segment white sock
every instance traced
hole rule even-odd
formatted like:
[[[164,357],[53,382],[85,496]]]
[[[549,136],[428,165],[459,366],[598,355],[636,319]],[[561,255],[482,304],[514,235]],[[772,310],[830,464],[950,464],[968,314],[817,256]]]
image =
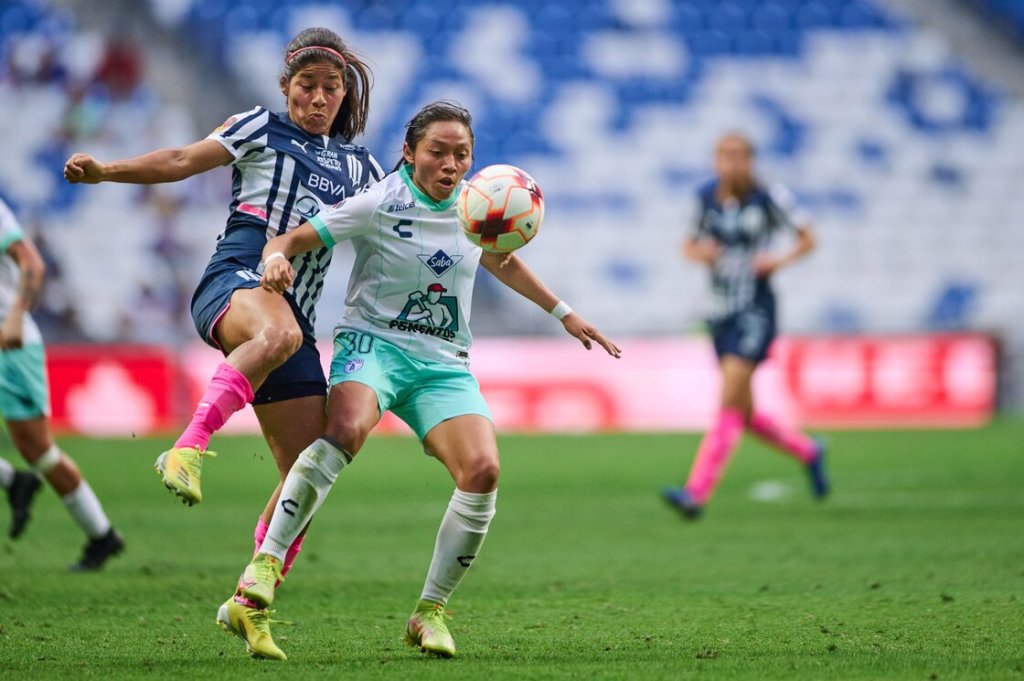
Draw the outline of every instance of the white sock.
[[[84,478],[76,489],[62,497],[62,500],[75,521],[89,537],[95,539],[101,537],[107,533],[112,525],[105,514],[97,497],[87,482]]]
[[[444,605],[471,565],[484,541],[489,524],[495,513],[497,490],[487,493],[470,493],[455,489],[438,531],[434,552],[421,598]]]
[[[301,453],[285,479],[278,504],[273,515],[266,535],[259,551],[273,556],[283,562],[289,548],[322,504],[341,471],[352,459],[351,455],[326,438],[319,438]]]
[[[5,459],[0,458],[0,487],[8,490],[13,482],[15,472],[14,467]]]

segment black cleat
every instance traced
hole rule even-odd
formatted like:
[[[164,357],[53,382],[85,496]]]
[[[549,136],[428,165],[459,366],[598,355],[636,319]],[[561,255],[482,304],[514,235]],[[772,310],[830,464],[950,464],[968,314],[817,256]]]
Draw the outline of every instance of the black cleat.
[[[34,497],[41,487],[41,481],[35,473],[18,471],[14,473],[14,478],[10,487],[7,491],[8,500],[12,510],[12,519],[9,532],[9,537],[14,540],[22,534],[30,518],[30,508]]]
[[[817,446],[816,456],[811,462],[806,465],[807,471],[810,479],[812,494],[815,499],[820,500],[824,499],[829,494],[831,486],[828,476],[825,470],[825,464],[826,448],[824,443],[820,438],[815,438]]]
[[[681,514],[687,520],[698,520],[703,510],[703,506],[694,500],[690,494],[685,488],[671,487],[665,487],[662,492],[662,497],[664,501]]]
[[[92,540],[85,546],[82,558],[76,563],[70,566],[70,570],[75,572],[100,570],[107,560],[123,551],[124,547],[124,542],[120,535],[111,527],[106,534],[101,537]]]

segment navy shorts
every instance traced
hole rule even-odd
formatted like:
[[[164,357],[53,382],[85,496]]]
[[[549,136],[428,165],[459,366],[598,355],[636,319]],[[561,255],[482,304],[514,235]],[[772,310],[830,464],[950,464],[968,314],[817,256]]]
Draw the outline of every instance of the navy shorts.
[[[754,307],[708,323],[717,356],[721,359],[725,355],[733,355],[757,364],[761,362],[767,357],[769,348],[777,333],[775,314],[773,309],[758,307]]]
[[[191,311],[197,331],[206,343],[223,351],[215,335],[216,324],[229,308],[231,297],[236,289],[259,287],[259,276],[256,271],[266,240],[263,228],[241,227],[228,230],[210,261],[192,298]],[[272,373],[255,393],[253,404],[264,404],[309,396],[327,396],[327,384],[311,326],[300,312],[291,295],[285,295],[303,332],[303,342],[299,350]]]

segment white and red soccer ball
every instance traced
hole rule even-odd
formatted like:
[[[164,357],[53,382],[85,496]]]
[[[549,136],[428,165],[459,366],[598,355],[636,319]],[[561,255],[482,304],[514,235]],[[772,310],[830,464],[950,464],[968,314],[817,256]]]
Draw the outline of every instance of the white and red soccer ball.
[[[536,235],[544,216],[544,198],[541,190],[531,176],[524,171],[511,165],[491,165],[482,169],[471,177],[458,198],[456,208],[457,217],[464,232],[471,241],[487,251],[498,253],[507,253],[522,247]]]

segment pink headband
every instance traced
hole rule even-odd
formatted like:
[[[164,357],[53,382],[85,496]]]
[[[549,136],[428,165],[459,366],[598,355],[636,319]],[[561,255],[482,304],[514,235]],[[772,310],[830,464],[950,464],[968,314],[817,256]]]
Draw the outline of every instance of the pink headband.
[[[342,63],[344,68],[347,68],[347,61],[341,53],[329,47],[323,46],[308,46],[297,49],[286,56],[285,63],[289,63],[294,58],[301,53],[306,51],[315,49],[322,50],[338,58]]]

